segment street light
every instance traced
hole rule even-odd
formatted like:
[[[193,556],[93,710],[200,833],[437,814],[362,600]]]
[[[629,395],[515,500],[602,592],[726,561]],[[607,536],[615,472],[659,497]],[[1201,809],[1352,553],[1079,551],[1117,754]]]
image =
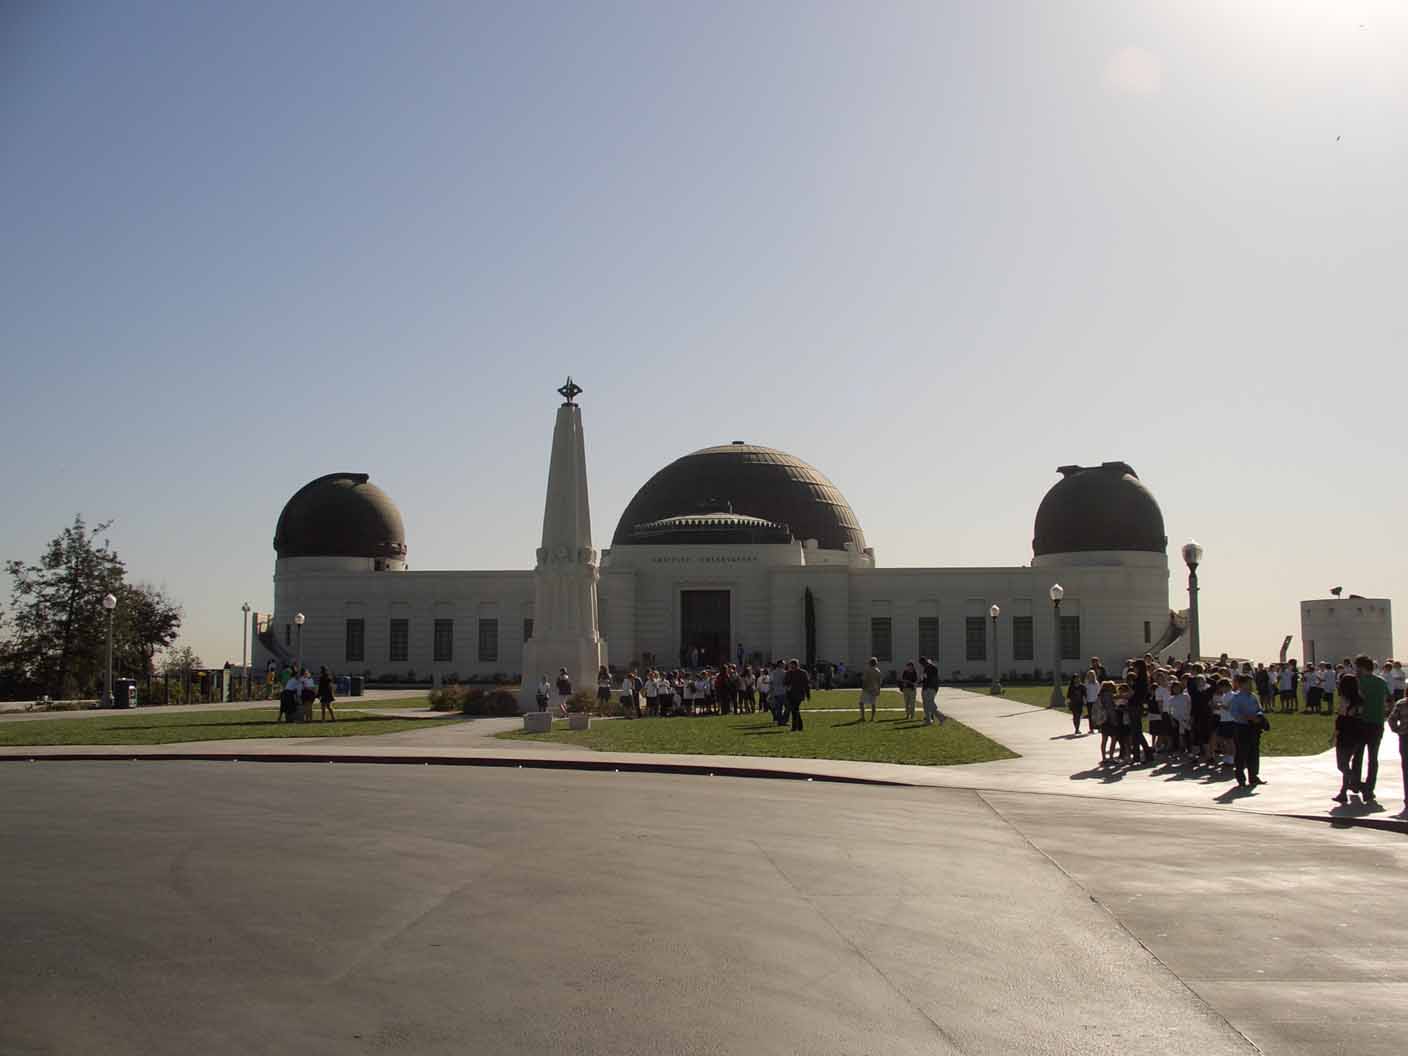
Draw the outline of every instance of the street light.
[[[990,689],[990,695],[1001,695],[1003,690],[999,680],[998,637],[998,619],[1001,610],[997,604],[993,604],[989,611],[992,623],[993,659],[992,683]]]
[[[249,616],[251,609],[250,603],[246,602],[240,607],[243,615],[242,624],[242,665],[243,685],[246,701],[251,700],[249,681],[248,646]]]
[[[1204,548],[1195,540],[1191,540],[1182,547],[1182,556],[1189,570],[1188,588],[1190,604],[1189,609],[1189,638],[1190,658],[1192,662],[1198,662],[1201,656],[1199,619],[1198,614],[1198,592],[1197,569],[1203,560]]]
[[[301,674],[303,669],[302,660],[302,631],[306,618],[304,614],[300,612],[294,615],[294,622],[297,627],[297,674]]]
[[[112,703],[113,661],[113,614],[117,601],[116,597],[111,593],[106,593],[102,599],[102,607],[107,611],[107,671],[103,697],[100,703],[104,707],[110,707]]]
[[[1060,604],[1064,594],[1064,588],[1058,583],[1052,585],[1048,592],[1053,605],[1053,629],[1052,668],[1053,686],[1050,703],[1050,707],[1055,708],[1061,707],[1064,699],[1061,684]]]

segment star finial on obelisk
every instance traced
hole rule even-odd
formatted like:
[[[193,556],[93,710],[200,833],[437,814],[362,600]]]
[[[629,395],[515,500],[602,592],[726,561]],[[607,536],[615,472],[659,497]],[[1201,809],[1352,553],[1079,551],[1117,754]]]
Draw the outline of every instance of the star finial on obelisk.
[[[583,391],[580,386],[576,385],[571,376],[569,375],[564,386],[560,387],[556,391],[564,397],[564,403],[572,406],[575,402],[575,397]]]

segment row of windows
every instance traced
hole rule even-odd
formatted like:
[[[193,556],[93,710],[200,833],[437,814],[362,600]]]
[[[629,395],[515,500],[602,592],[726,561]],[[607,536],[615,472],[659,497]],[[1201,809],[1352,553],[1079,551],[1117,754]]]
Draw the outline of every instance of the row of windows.
[[[984,661],[988,659],[989,619],[979,616],[965,618],[965,656],[967,661]],[[1031,616],[1011,617],[1012,651],[1014,661],[1030,661],[1034,659],[1034,622]],[[889,617],[876,617],[871,619],[871,654],[882,662],[893,662],[893,620]],[[1079,616],[1063,615],[1060,619],[1060,646],[1062,659],[1082,659]],[[937,659],[939,652],[939,623],[937,617],[920,617],[917,626],[918,655]]]
[[[497,618],[478,619],[477,658],[479,662],[497,662],[499,658],[499,628]],[[432,658],[435,663],[451,662],[454,658],[454,619],[435,619],[433,625]],[[389,662],[405,662],[409,661],[410,621],[404,617],[389,620],[388,657]],[[345,622],[345,661],[350,662],[366,662],[365,619],[351,618]],[[524,618],[523,623],[523,641],[530,640],[533,632],[533,618]]]

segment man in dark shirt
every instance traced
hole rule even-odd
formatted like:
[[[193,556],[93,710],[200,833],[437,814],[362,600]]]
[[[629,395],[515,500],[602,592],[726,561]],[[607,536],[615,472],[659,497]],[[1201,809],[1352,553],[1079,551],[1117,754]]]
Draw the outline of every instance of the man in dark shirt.
[[[810,696],[810,679],[797,660],[793,658],[789,663],[785,678],[787,701],[791,719],[791,728],[793,732],[802,731],[801,703]]]
[[[1378,755],[1383,734],[1389,690],[1387,682],[1376,673],[1373,660],[1364,654],[1355,659],[1356,674],[1362,703],[1359,717],[1362,748],[1353,761],[1354,776],[1358,784],[1361,762],[1367,756],[1367,771],[1360,786],[1362,800],[1373,803],[1378,772]]]
[[[921,692],[925,725],[930,725],[937,720],[941,725],[947,718],[938,710],[936,699],[940,681],[939,672],[936,664],[931,658],[921,657]]]

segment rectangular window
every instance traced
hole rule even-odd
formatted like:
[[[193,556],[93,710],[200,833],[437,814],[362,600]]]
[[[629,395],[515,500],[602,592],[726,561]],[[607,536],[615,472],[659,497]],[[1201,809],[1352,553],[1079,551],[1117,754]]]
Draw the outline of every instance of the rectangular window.
[[[966,617],[965,625],[966,629],[966,660],[971,661],[982,661],[987,659],[987,621],[983,616]]]
[[[345,662],[363,662],[365,658],[365,620],[360,618],[346,619],[345,628]]]
[[[1150,621],[1144,621],[1143,625],[1144,639],[1145,644],[1150,644],[1152,640],[1151,633],[1152,630]]]
[[[1061,659],[1080,659],[1082,655],[1080,639],[1080,624],[1078,615],[1063,615],[1060,621]]]
[[[481,619],[478,623],[478,659],[482,662],[497,662],[499,656],[498,641],[498,619]]]
[[[434,623],[433,658],[435,662],[450,662],[453,658],[453,631],[454,621],[450,619],[436,619]]]
[[[389,646],[389,661],[394,662],[406,662],[408,658],[409,630],[409,621],[405,619],[391,619],[390,623]]]
[[[889,662],[893,660],[892,639],[892,621],[890,617],[873,617],[871,621],[871,655],[883,662]]]
[[[1012,618],[1012,644],[1014,661],[1032,661],[1034,657],[1034,631],[1033,616],[1021,616]]]
[[[918,644],[918,655],[937,661],[939,653],[939,621],[937,617],[919,617],[918,622],[917,636]]]
[[[533,637],[534,620],[533,617],[523,618],[523,640],[525,643]]]

